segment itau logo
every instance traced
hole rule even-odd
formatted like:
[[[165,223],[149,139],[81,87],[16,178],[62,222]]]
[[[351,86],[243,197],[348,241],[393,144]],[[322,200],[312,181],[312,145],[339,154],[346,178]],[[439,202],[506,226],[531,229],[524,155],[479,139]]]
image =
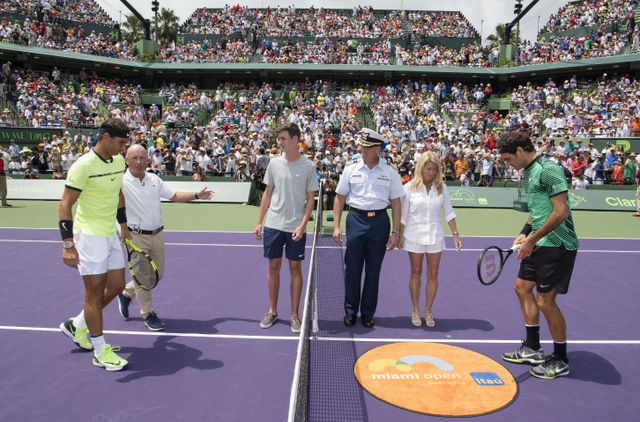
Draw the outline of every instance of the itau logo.
[[[478,385],[485,386],[502,386],[506,384],[500,377],[500,376],[493,372],[472,372],[470,374],[472,378]]]

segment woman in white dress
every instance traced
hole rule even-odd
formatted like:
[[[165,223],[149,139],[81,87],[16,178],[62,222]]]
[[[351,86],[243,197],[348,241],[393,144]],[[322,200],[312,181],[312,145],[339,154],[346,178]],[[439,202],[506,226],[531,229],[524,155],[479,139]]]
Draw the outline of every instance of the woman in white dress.
[[[401,241],[400,246],[408,252],[411,267],[410,286],[410,293],[412,302],[411,323],[417,327],[422,325],[419,305],[423,260],[426,255],[427,269],[425,323],[427,327],[434,327],[435,323],[432,312],[432,307],[438,287],[438,273],[442,250],[444,249],[444,236],[442,220],[443,215],[453,233],[456,250],[460,250],[463,245],[458,232],[454,213],[442,175],[442,165],[438,155],[432,152],[425,152],[420,158],[416,166],[413,179],[408,183],[404,185],[405,195],[402,199],[402,210],[400,234]]]

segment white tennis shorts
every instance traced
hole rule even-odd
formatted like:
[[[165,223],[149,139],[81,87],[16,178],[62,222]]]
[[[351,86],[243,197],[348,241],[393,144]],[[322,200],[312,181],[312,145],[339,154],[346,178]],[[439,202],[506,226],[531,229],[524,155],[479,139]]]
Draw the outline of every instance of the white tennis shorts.
[[[444,248],[444,239],[438,241],[434,244],[429,245],[425,245],[415,242],[409,241],[405,236],[404,241],[404,248],[407,252],[418,253],[440,253]]]
[[[116,233],[110,237],[96,236],[79,233],[74,235],[74,240],[79,257],[79,264],[78,269],[81,276],[103,274],[110,270],[114,270],[124,268],[125,261],[120,239]]]

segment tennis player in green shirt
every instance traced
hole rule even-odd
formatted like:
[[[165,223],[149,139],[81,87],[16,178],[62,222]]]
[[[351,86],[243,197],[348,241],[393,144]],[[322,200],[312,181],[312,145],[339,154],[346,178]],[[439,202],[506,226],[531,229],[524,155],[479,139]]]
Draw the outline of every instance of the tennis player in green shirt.
[[[520,245],[517,256],[521,261],[519,273],[514,286],[519,299],[526,327],[526,338],[518,350],[502,354],[502,360],[514,363],[525,363],[537,365],[529,371],[532,376],[545,379],[550,379],[569,375],[566,341],[566,321],[556,302],[556,294],[567,294],[578,248],[578,242],[568,201],[568,189],[564,173],[559,165],[537,154],[527,131],[517,130],[503,133],[498,142],[498,149],[505,162],[517,170],[524,169],[524,180],[530,217],[514,243]],[[554,349],[552,354],[546,357],[540,345],[539,324],[540,310],[544,315],[553,339]],[[535,286],[537,295],[532,292]]]
[[[116,297],[125,288],[125,260],[115,222],[120,223],[123,238],[130,238],[127,227],[123,196],[121,191],[125,162],[121,154],[129,141],[129,132],[125,123],[118,119],[109,119],[101,126],[96,146],[70,167],[59,208],[59,226],[63,242],[62,258],[65,265],[77,268],[84,282],[85,292],[84,308],[79,315],[60,324],[61,331],[83,349],[93,351],[93,364],[109,371],[119,371],[127,365],[127,361],[116,354],[112,346],[104,339],[102,309]],[[74,221],[72,217],[72,206],[78,204]]]

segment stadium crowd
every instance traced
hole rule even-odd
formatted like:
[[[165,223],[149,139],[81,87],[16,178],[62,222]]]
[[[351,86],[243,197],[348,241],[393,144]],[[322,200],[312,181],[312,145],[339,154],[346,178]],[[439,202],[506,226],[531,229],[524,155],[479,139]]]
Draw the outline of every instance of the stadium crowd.
[[[67,128],[89,126],[94,127],[100,120],[98,116],[100,106],[108,106],[112,104],[126,104],[134,106],[139,105],[139,95],[141,88],[136,84],[130,84],[119,80],[98,78],[96,74],[89,75],[83,71],[78,74],[65,74],[55,66],[50,73],[42,73],[24,69],[12,69],[9,61],[3,68],[2,93],[4,97],[13,101],[19,118],[25,125],[36,128],[55,127]]]
[[[468,21],[465,16],[459,12],[439,11],[409,11],[407,17],[412,33],[420,39],[425,36],[432,37],[472,38],[478,37],[478,33]]]
[[[297,9],[293,6],[282,8],[251,9],[247,7],[227,5],[224,9],[211,9],[201,8],[196,10],[181,28],[180,32],[191,34],[234,34],[245,37],[251,34],[257,37],[312,37],[397,38],[403,37],[406,12],[392,11],[382,16],[377,15],[370,6],[356,6],[349,14],[339,10],[319,8]]]
[[[103,9],[94,0],[34,0],[30,1],[10,0],[3,0],[0,4],[0,13],[11,13],[24,15],[39,22],[49,23],[58,21],[61,19],[83,23],[87,23],[98,22],[104,25],[114,25],[115,23]]]
[[[637,0],[585,0],[581,2],[571,2],[559,9],[557,13],[551,15],[541,32],[551,33],[580,28],[586,28],[601,27],[623,23],[629,28],[635,27],[635,10],[638,5]]]
[[[239,39],[235,40],[220,39],[214,42],[208,40],[200,41],[191,41],[181,45],[173,44],[162,48],[158,53],[159,60],[166,63],[250,63],[254,54],[254,49],[252,43]]]
[[[488,67],[492,66],[492,62],[497,58],[497,51],[492,57],[488,50],[482,48],[476,44],[469,44],[458,49],[437,45],[435,46],[423,44],[424,45],[417,45],[411,50],[396,49],[397,65],[430,66],[452,66],[475,67]]]
[[[58,23],[33,20],[26,17],[22,24],[12,22],[6,17],[0,17],[0,42],[10,42],[35,47],[85,54],[130,60],[135,60],[137,54],[134,46],[130,45],[125,39],[115,40],[111,35],[107,35],[93,31],[87,34],[82,26],[64,26]]]
[[[571,37],[554,37],[547,39],[542,39],[532,43],[528,41],[524,42],[516,59],[517,64],[539,64],[570,61],[625,54],[629,47],[633,53],[639,51],[640,45],[640,35],[637,31],[624,37],[617,33],[608,32],[599,34],[593,33],[589,36]]]
[[[477,32],[460,12],[397,11],[375,11],[369,7],[356,7],[352,10],[279,8],[251,9],[247,7],[227,5],[224,9],[196,9],[179,30],[185,34],[211,34],[211,39],[174,42],[161,46],[155,55],[158,61],[172,63],[247,63],[252,62],[275,63],[351,64],[488,67],[498,63],[498,49],[483,48],[474,43],[456,49],[442,45],[435,38],[464,38],[477,37]],[[137,49],[124,39],[118,39],[116,30],[109,34],[85,30],[80,24],[105,13],[93,2],[65,1],[43,1],[33,3],[38,6],[38,12],[31,6],[12,1],[2,5],[6,11],[22,13],[27,16],[22,22],[10,21],[8,17],[0,17],[0,40],[51,49],[130,60],[137,59]],[[587,1],[578,7],[570,5],[551,18],[547,26],[554,28],[576,19],[576,10],[596,11],[607,9],[607,14],[590,27],[587,35],[568,35],[560,37],[542,37],[533,42],[523,42],[515,59],[517,64],[540,64],[617,55],[640,51],[640,31],[635,31],[634,8],[637,2],[626,0],[607,2],[602,1]],[[618,32],[617,25],[609,25],[623,15],[627,23],[626,33]],[[78,25],[62,24],[57,17],[75,18]],[[93,21],[109,25],[114,24],[108,18]],[[585,16],[600,16],[589,11]],[[315,40],[295,38],[312,36]]]
[[[549,155],[565,166],[569,178],[576,178],[583,166],[586,180],[593,183],[628,183],[634,158],[608,146],[598,151],[586,141],[590,137],[610,136],[621,137],[640,135],[640,82],[625,75],[603,75],[596,79],[579,79],[575,76],[557,85],[552,79],[541,85],[530,83],[515,87],[511,92],[512,109],[506,113],[486,112],[486,102],[494,94],[491,85],[439,82],[407,81],[382,85],[338,83],[318,80],[271,84],[225,83],[212,90],[201,90],[194,84],[165,83],[160,92],[164,103],[145,107],[140,104],[139,95],[143,90],[135,83],[100,78],[96,75],[63,73],[57,67],[47,74],[12,67],[4,63],[2,86],[9,86],[19,115],[13,117],[8,109],[0,117],[0,125],[10,126],[24,124],[38,128],[64,128],[95,127],[108,117],[122,118],[132,130],[132,141],[145,144],[149,152],[149,169],[160,174],[190,176],[197,179],[226,175],[242,181],[259,176],[264,162],[278,153],[273,132],[279,123],[294,122],[302,128],[300,148],[316,162],[319,177],[330,178],[341,173],[346,165],[360,156],[356,142],[363,124],[375,129],[390,141],[383,155],[406,179],[423,150],[436,150],[442,158],[446,177],[464,184],[491,185],[494,181],[520,179],[498,156],[495,147],[497,132],[506,129],[527,128],[536,138],[540,152]],[[34,151],[16,146],[11,149],[10,172],[35,177],[34,172],[52,172],[56,178],[64,173],[72,161],[90,148],[95,139],[95,133],[83,132],[48,137]],[[206,122],[195,118],[199,110],[208,112]]]
[[[348,41],[334,41],[327,39],[319,39],[314,41],[300,42],[294,43],[290,41],[282,42],[265,40],[257,51],[264,63],[297,63],[302,64],[306,63],[323,64],[357,64],[386,65],[391,64],[391,59],[392,48],[389,40],[368,44],[359,43],[354,40]]]

